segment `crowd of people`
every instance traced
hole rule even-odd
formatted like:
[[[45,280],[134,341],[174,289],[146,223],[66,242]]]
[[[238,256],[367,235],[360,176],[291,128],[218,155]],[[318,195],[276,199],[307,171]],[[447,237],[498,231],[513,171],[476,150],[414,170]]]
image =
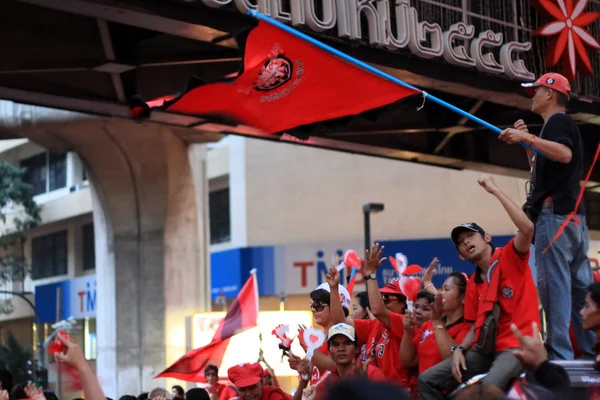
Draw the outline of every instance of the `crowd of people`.
[[[567,372],[551,360],[573,360],[576,353],[568,329],[572,327],[580,357],[593,358],[596,339],[600,334],[600,283],[592,283],[592,272],[587,256],[589,238],[579,195],[583,166],[581,137],[576,124],[565,112],[569,94],[569,82],[559,74],[546,74],[527,87],[533,94],[532,110],[542,116],[546,124],[539,136],[530,134],[523,120],[501,133],[500,139],[510,144],[526,143],[532,170],[530,190],[525,206],[519,206],[500,189],[491,176],[478,179],[479,185],[500,203],[517,230],[516,234],[505,246],[497,247],[488,233],[477,222],[459,224],[450,231],[450,238],[461,258],[473,264],[473,274],[451,273],[438,289],[431,283],[439,261],[435,257],[423,276],[423,286],[413,303],[402,290],[398,277],[379,288],[376,272],[385,260],[383,247],[375,244],[366,252],[362,270],[368,289],[354,298],[340,282],[340,274],[335,266],[329,270],[324,283],[310,293],[310,307],[316,324],[324,330],[327,338],[319,348],[302,356],[287,352],[290,367],[298,372],[299,384],[292,396],[280,389],[273,371],[257,362],[237,365],[226,371],[231,385],[220,384],[218,367],[210,364],[204,372],[208,386],[184,392],[181,387],[174,387],[172,393],[162,387],[138,396],[123,396],[121,400],[222,400],[237,399],[250,400],[383,398],[388,397],[430,400],[449,397],[499,399],[507,397],[524,372],[529,371],[528,383],[543,391],[563,396],[571,388]],[[102,390],[78,346],[59,335],[67,350],[56,355],[59,362],[69,364],[79,372],[86,400],[105,400]],[[33,386],[21,386],[10,394],[3,390],[0,400],[54,400]],[[546,324],[545,338],[540,333],[541,321],[540,302]],[[536,256],[536,267],[530,267],[529,260],[532,250]],[[468,385],[473,377],[478,377],[478,385]]]

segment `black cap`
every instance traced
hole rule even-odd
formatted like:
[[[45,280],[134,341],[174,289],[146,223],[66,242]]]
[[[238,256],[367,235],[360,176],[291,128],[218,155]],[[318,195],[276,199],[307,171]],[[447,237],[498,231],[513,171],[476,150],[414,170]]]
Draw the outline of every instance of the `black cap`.
[[[455,227],[452,231],[451,234],[451,238],[456,248],[458,245],[458,237],[461,232],[468,231],[479,232],[483,237],[486,233],[483,228],[482,228],[477,224],[473,222],[469,222]]]

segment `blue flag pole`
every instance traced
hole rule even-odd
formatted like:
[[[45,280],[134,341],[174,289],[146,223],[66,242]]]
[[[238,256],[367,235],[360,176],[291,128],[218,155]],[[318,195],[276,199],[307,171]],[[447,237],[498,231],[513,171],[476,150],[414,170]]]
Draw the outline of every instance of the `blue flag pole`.
[[[255,10],[249,10],[248,15],[260,20],[262,20],[310,43],[317,47],[334,55],[346,61],[372,73],[382,78],[413,90],[422,92],[425,100],[429,100],[453,111],[460,115],[469,119],[485,127],[498,134],[502,133],[501,129],[435,96],[413,86],[370,65],[346,54],[299,31],[259,12]],[[521,145],[541,155],[542,153],[526,144],[520,142]]]

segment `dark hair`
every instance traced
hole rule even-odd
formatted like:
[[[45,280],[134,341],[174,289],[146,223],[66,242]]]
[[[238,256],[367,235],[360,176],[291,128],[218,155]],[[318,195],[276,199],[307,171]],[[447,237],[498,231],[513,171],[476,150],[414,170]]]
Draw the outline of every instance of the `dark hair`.
[[[599,310],[600,308],[600,282],[594,282],[588,287],[588,291],[592,300],[595,302]]]
[[[466,292],[467,280],[467,279],[463,273],[457,272],[453,272],[448,276],[454,278],[454,282],[457,286],[459,291],[459,296],[464,296]]]
[[[556,100],[557,104],[561,107],[562,107],[566,108],[568,103],[568,97],[564,94],[560,92],[556,92],[557,97]]]
[[[145,392],[141,393],[141,394],[137,396],[137,400],[147,400],[149,395],[149,393],[148,392]]]
[[[191,400],[210,400],[210,396],[206,390],[201,388],[193,388],[189,390],[188,390],[186,394],[186,399]]]
[[[324,289],[319,289],[312,291],[309,295],[312,301],[320,302],[324,304],[330,305],[330,292]],[[349,311],[347,307],[342,307],[344,312],[345,317],[349,317]]]
[[[353,379],[341,379],[327,390],[325,400],[364,400],[387,399],[405,400],[407,397],[401,387],[393,383],[371,381],[363,378],[357,378]]]
[[[183,388],[181,386],[177,385],[176,385],[171,388],[177,391],[178,397],[184,397],[185,392]]]
[[[47,400],[58,400],[58,398],[56,394],[52,391],[44,391],[44,396],[46,399]],[[134,398],[130,400],[135,400],[135,398],[136,397],[130,396]]]
[[[212,364],[210,364],[205,368],[204,373],[206,375],[211,371],[215,372],[215,373],[218,377],[218,371],[219,371],[217,366]]]
[[[119,400],[136,400],[136,397],[131,395],[124,395],[120,397]],[[46,399],[48,400],[48,398]]]
[[[417,293],[417,300],[421,298],[426,298],[429,304],[433,304],[433,303],[435,299],[435,295],[427,291],[423,290]]]
[[[370,309],[370,304],[368,294],[369,293],[365,291],[365,292],[358,293],[356,296],[356,299],[362,308],[366,310],[367,308]]]
[[[4,370],[0,371],[0,381],[2,384],[2,388],[8,392],[9,394],[12,390],[13,384],[13,377],[11,373],[7,370]]]
[[[25,383],[19,383],[19,384],[14,385],[10,395],[10,400],[15,400],[26,399],[29,397],[25,394],[24,389],[27,384]]]

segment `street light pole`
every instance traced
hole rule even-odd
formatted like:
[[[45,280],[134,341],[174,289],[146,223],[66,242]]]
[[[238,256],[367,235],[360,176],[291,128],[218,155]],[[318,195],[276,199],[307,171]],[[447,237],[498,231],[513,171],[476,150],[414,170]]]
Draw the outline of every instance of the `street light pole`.
[[[369,250],[371,245],[370,218],[370,213],[376,213],[384,211],[384,204],[380,203],[369,203],[364,205],[363,204],[364,226],[364,242],[365,250]]]
[[[44,350],[43,345],[44,341],[43,326],[41,319],[35,306],[26,296],[34,294],[31,292],[21,292],[21,293],[9,291],[0,290],[0,294],[7,294],[11,295],[16,296],[24,300],[31,308],[34,312],[35,317],[36,321],[37,339],[37,357],[39,365],[42,369],[45,367]]]

